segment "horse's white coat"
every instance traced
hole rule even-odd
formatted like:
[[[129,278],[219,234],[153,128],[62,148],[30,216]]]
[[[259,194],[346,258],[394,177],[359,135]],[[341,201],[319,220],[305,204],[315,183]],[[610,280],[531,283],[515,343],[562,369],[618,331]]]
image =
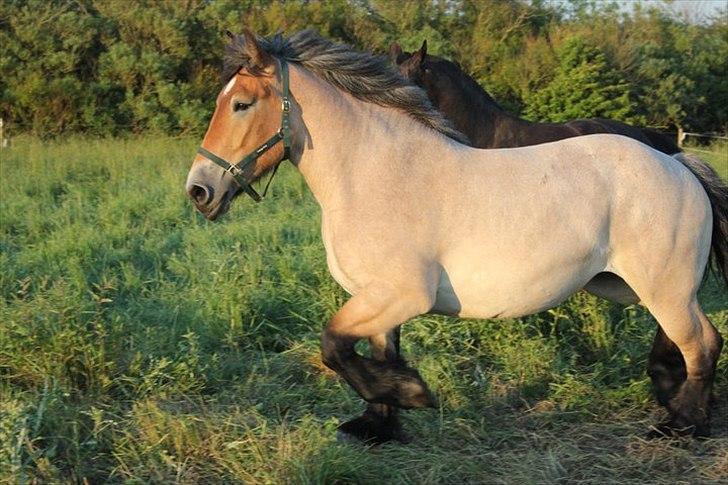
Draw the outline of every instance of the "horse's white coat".
[[[616,135],[594,135],[518,149],[476,150],[457,144],[393,110],[361,102],[294,67],[291,84],[303,114],[299,128],[307,131],[310,141],[297,164],[323,211],[322,233],[332,276],[353,295],[373,285],[417,287],[431,299],[433,311],[472,317],[521,316],[555,306],[603,271],[612,271],[627,279],[643,300],[649,301],[654,284],[669,271],[675,251],[692,263],[681,268],[686,296],[701,278],[710,247],[711,213],[706,194],[695,177],[676,160],[628,138]]]

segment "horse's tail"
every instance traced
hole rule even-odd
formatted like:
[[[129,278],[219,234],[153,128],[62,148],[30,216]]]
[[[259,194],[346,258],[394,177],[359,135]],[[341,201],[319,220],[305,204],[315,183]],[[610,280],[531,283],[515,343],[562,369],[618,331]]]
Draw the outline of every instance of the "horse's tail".
[[[698,179],[707,193],[713,211],[713,227],[711,247],[713,260],[716,267],[728,285],[728,185],[720,177],[714,169],[698,158],[683,152],[673,156],[690,170]]]

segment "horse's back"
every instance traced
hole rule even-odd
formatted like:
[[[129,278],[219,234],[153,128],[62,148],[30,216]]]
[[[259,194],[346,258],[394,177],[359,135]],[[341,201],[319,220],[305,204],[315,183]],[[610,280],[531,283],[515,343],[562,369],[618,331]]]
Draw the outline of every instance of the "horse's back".
[[[663,153],[672,155],[681,151],[673,139],[655,130],[633,126],[619,121],[600,118],[592,118],[590,119],[582,119],[570,121],[563,124],[577,132],[580,136],[592,134],[613,134],[627,136],[643,143]]]

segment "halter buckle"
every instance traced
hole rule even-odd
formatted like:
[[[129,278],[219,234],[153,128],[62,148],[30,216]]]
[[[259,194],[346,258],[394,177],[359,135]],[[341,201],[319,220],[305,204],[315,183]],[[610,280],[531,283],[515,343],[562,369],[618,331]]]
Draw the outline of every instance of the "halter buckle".
[[[287,113],[288,112],[290,111],[290,102],[288,98],[283,98],[282,101],[282,110]]]
[[[230,164],[230,166],[225,170],[229,173],[234,177],[237,175],[242,175],[242,170],[236,165]]]

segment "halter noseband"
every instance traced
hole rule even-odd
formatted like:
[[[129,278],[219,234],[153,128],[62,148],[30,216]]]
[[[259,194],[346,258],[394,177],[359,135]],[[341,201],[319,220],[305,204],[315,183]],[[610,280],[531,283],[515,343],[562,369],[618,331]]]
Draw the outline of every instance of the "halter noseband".
[[[281,127],[272,137],[246,156],[236,164],[231,163],[202,147],[198,148],[197,153],[218,165],[231,175],[237,184],[257,203],[263,199],[251,185],[252,179],[245,176],[245,170],[263,154],[276,145],[279,141],[283,141],[284,153],[282,158],[276,165],[270,178],[263,192],[263,197],[265,196],[272,180],[281,162],[290,159],[291,136],[290,131],[290,110],[288,66],[285,60],[280,59],[282,82],[282,110]]]

